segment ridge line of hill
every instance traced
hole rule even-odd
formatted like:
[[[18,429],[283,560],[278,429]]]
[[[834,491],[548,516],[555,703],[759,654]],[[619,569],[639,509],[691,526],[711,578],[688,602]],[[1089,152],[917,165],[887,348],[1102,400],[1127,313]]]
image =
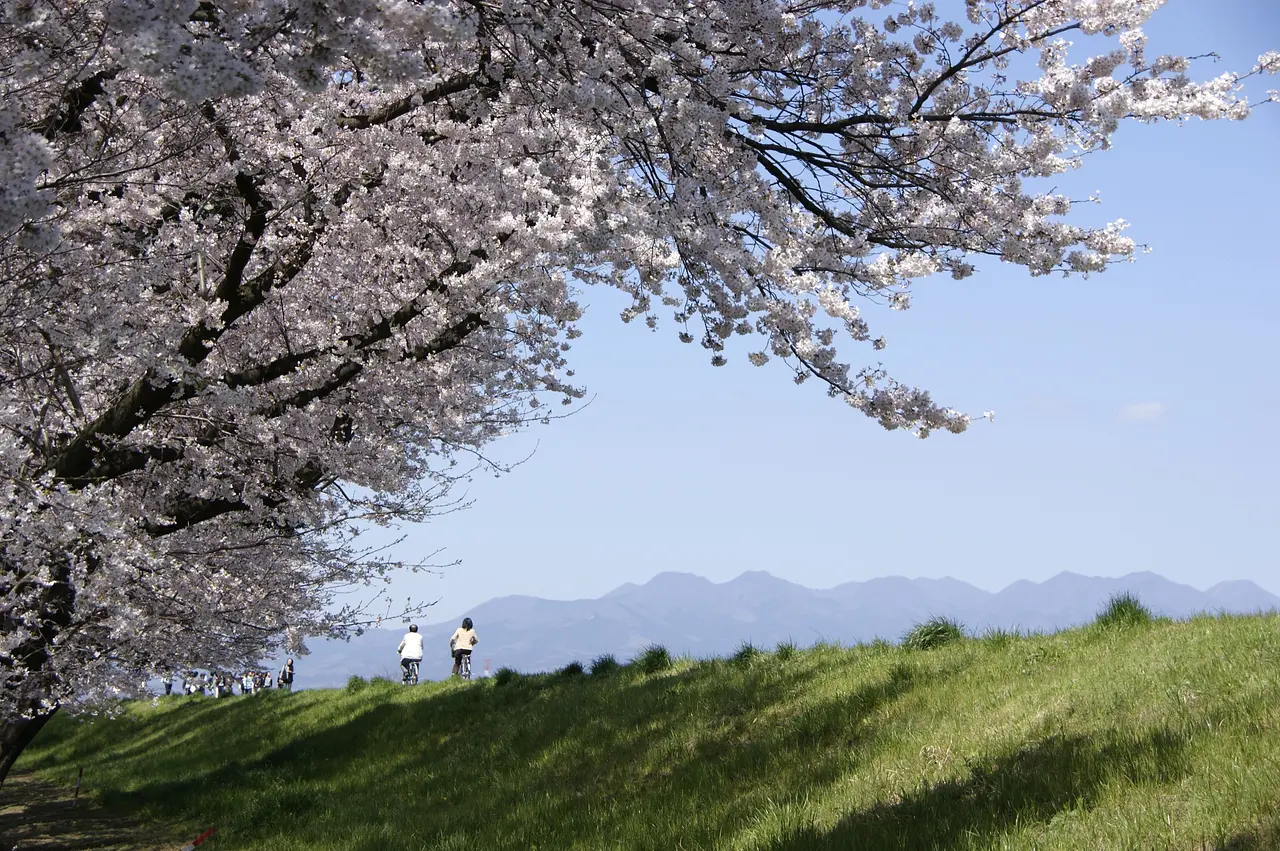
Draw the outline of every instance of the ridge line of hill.
[[[1241,613],[1280,608],[1280,599],[1247,580],[1221,582],[1204,591],[1143,571],[1120,577],[1092,577],[1065,571],[1039,584],[1021,580],[992,593],[954,579],[890,577],[842,583],[827,589],[810,589],[761,571],[749,571],[721,584],[690,573],[663,571],[643,585],[625,584],[596,599],[550,600],[518,594],[494,598],[445,622],[420,626],[429,652],[423,664],[424,677],[445,677],[451,668],[446,642],[463,615],[473,618],[481,641],[474,651],[478,672],[506,667],[529,671],[552,670],[576,660],[584,663],[604,653],[630,659],[650,643],[663,644],[676,653],[703,657],[730,653],[745,640],[766,647],[788,640],[807,645],[820,640],[849,644],[880,638],[895,642],[913,625],[937,614],[953,618],[974,634],[993,628],[1046,632],[1088,622],[1114,593],[1132,592],[1157,614],[1185,618],[1199,612]],[[298,661],[298,687],[340,686],[350,676],[395,675],[395,648],[403,627],[390,625],[347,642],[315,642],[312,655]]]

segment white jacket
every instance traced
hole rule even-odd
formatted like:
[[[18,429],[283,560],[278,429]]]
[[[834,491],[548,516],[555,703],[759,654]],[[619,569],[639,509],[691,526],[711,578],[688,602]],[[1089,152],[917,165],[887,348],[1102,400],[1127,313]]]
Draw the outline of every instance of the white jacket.
[[[423,660],[423,638],[421,633],[413,632],[408,632],[402,639],[397,649],[400,654],[402,659],[419,660]]]

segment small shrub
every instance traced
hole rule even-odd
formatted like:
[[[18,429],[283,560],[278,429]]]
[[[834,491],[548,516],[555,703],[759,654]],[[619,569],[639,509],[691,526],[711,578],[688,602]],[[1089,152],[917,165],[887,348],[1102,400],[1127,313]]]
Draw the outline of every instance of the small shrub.
[[[501,667],[496,672],[494,677],[495,685],[501,687],[514,683],[520,676],[519,672],[509,667]]]
[[[731,656],[731,660],[735,665],[744,666],[748,665],[761,656],[761,651],[748,641],[744,641],[739,647],[735,653]]]
[[[776,659],[781,662],[788,662],[795,658],[798,652],[796,645],[790,641],[785,641],[778,644],[775,653]]]
[[[663,645],[651,644],[645,648],[634,661],[640,671],[645,674],[653,674],[668,669],[673,662],[669,652]]]
[[[352,675],[348,679],[344,690],[349,693],[356,693],[362,691],[368,686],[368,682],[361,676],[357,675]]]
[[[395,681],[388,677],[379,675],[370,678],[369,682],[370,686],[379,687],[383,687],[383,688],[402,684],[401,682]]]
[[[572,661],[566,665],[557,672],[557,676],[565,678],[572,678],[584,675],[584,667],[579,661]]]
[[[1152,624],[1154,618],[1152,612],[1134,595],[1128,591],[1112,595],[1104,607],[1095,618],[1095,624],[1102,628],[1127,627]]]
[[[590,674],[593,676],[603,676],[611,674],[617,671],[621,667],[613,654],[603,654],[592,661],[590,668]]]
[[[926,650],[938,648],[964,640],[963,626],[952,619],[944,617],[933,617],[928,620],[915,626],[904,636],[902,644],[905,648],[915,650]]]

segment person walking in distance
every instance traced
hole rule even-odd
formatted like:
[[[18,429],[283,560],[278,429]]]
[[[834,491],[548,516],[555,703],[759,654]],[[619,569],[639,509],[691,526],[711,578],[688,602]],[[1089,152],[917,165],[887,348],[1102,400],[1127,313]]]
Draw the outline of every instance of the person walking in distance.
[[[277,678],[277,687],[286,691],[291,691],[294,678],[294,660],[290,657],[281,669]]]
[[[453,659],[452,676],[459,675],[463,657],[471,655],[473,646],[479,642],[474,630],[472,620],[467,616],[450,639],[450,649]]]
[[[397,649],[400,654],[400,661],[403,671],[403,683],[416,683],[417,679],[416,663],[420,663],[423,657],[423,639],[416,624],[410,624],[409,632],[404,635]]]

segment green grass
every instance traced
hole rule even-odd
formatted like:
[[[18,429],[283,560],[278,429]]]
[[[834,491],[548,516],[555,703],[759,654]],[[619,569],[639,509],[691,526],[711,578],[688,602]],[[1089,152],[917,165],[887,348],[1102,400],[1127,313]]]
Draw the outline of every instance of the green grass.
[[[763,656],[762,651],[749,642],[743,642],[730,658],[731,663],[740,666],[749,666]]]
[[[1151,624],[1155,619],[1150,610],[1135,596],[1127,592],[1112,595],[1093,621],[1098,628],[1120,628],[1144,626]]]
[[[216,824],[218,849],[373,851],[383,849],[706,849],[772,851],[919,849],[1104,849],[1258,851],[1280,847],[1280,617],[1255,615],[1153,623],[1138,630],[1085,628],[1051,635],[1002,633],[919,652],[882,644],[786,651],[787,659],[756,651],[747,663],[678,659],[653,650],[608,675],[597,659],[589,675],[510,675],[502,686],[493,680],[423,684],[413,689],[374,681],[360,688],[224,699],[169,698],[129,705],[117,718],[54,718],[18,764],[48,780],[69,783],[83,764],[86,788],[109,808],[143,814],[185,835]]]
[[[585,675],[585,669],[581,662],[573,661],[566,665],[557,672],[557,675],[562,678],[567,678],[571,679]]]
[[[1019,638],[1019,632],[1015,629],[1011,630],[1001,627],[991,627],[984,631],[979,639],[992,650],[1003,650],[1011,643]]]
[[[605,654],[598,657],[592,661],[590,669],[590,676],[597,677],[607,676],[619,670],[621,666],[612,654]]]
[[[933,617],[928,620],[915,626],[903,636],[902,647],[913,650],[931,650],[965,640],[963,626],[953,619],[942,617]]]
[[[671,668],[673,660],[668,650],[663,645],[651,644],[642,650],[641,654],[634,659],[632,663],[641,674],[656,674]]]

